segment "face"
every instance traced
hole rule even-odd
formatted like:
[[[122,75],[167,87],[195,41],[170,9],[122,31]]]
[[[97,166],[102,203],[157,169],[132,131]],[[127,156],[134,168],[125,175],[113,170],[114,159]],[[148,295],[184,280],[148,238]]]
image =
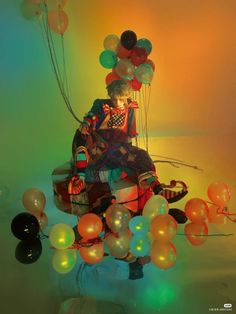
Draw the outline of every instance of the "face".
[[[111,97],[112,102],[114,107],[117,108],[123,109],[128,103],[129,96],[115,96]]]

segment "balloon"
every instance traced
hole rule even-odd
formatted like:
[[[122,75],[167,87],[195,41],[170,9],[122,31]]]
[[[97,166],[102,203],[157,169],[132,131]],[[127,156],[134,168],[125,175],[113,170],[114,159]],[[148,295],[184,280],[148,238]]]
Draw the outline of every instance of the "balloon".
[[[153,76],[153,70],[151,65],[146,63],[142,64],[141,64],[135,69],[134,74],[138,81],[144,84],[150,84],[152,80]]]
[[[46,203],[46,199],[44,193],[41,191],[35,188],[32,188],[25,191],[22,198],[22,202],[25,209],[34,214],[34,213],[38,213],[43,211],[45,207]]]
[[[123,231],[128,228],[129,222],[131,218],[131,215],[128,209],[125,207],[119,204],[111,204],[106,211],[106,215],[105,219],[108,226],[113,232],[119,232]]]
[[[39,223],[40,229],[42,230],[47,226],[48,222],[48,218],[46,214],[42,212],[40,213],[34,213],[34,215],[37,219]]]
[[[149,229],[149,222],[147,218],[148,217],[140,216],[134,216],[129,222],[129,227],[130,231],[134,234],[147,234],[147,233]]]
[[[104,254],[104,244],[102,241],[101,243],[95,244],[89,247],[81,247],[79,251],[80,253],[81,258],[87,263],[89,264],[93,264],[101,262],[103,258]]]
[[[59,224],[54,225],[51,229],[49,233],[49,240],[53,247],[60,250],[66,249],[70,247],[74,243],[75,239],[75,235],[73,230],[72,227],[63,223],[59,223]]]
[[[35,239],[31,241],[20,241],[17,246],[15,250],[15,257],[20,263],[27,264],[31,264],[37,261],[41,255],[42,251],[42,245],[40,240],[39,239]]]
[[[160,215],[167,214],[169,210],[169,206],[167,201],[163,196],[157,195],[153,195],[146,203],[144,207],[142,215],[146,217],[150,222],[155,216]]]
[[[67,29],[68,25],[68,18],[67,14],[63,11],[62,10],[58,10],[56,11],[52,11],[48,13],[48,24],[51,30],[52,30],[56,33],[63,35]]]
[[[130,58],[132,62],[135,66],[137,66],[143,63],[147,60],[147,53],[145,49],[141,47],[136,47],[136,46],[132,49],[131,53]]]
[[[134,75],[134,72],[135,68],[131,61],[127,59],[121,59],[117,64],[116,68],[115,69],[116,73],[122,78],[126,80],[130,80],[133,79]]]
[[[117,236],[113,234],[109,234],[106,238],[106,241],[110,254],[115,257],[120,258],[125,257],[128,253],[129,251],[131,234],[129,230],[125,230],[127,231],[120,232]]]
[[[142,83],[141,83],[135,78],[134,78],[128,82],[130,83],[130,84],[134,92],[135,91],[139,91],[141,89],[142,85]]]
[[[109,50],[105,50],[100,54],[99,59],[100,63],[103,67],[108,69],[113,68],[116,66],[117,62],[117,56],[114,51]]]
[[[147,64],[151,65],[151,66],[154,72],[155,70],[155,65],[153,61],[149,59],[148,58],[145,62],[145,64]]]
[[[186,224],[184,230],[187,238],[190,243],[195,246],[203,244],[203,243],[207,240],[208,230],[206,223],[195,223],[191,222],[193,223]]]
[[[204,222],[207,218],[208,207],[206,202],[203,200],[199,198],[193,198],[188,201],[185,206],[185,213],[189,220],[193,222],[198,223]]]
[[[103,45],[105,50],[108,50],[116,52],[120,41],[118,36],[114,34],[109,34],[111,35],[106,36],[104,40]]]
[[[49,11],[55,10],[59,9],[59,10],[63,9],[67,2],[67,0],[43,0],[47,5]]]
[[[117,56],[121,59],[128,58],[130,56],[131,52],[132,51],[125,48],[120,44],[119,45],[117,49]]]
[[[149,255],[150,249],[150,243],[147,238],[146,235],[141,234],[137,234],[133,236],[130,241],[130,249],[132,254],[137,257],[141,257]]]
[[[92,213],[88,213],[88,214],[83,215],[80,219],[78,223],[78,231],[81,236],[86,239],[92,239],[97,238],[102,230],[103,226],[101,219],[97,215]]]
[[[23,212],[25,213],[21,213],[14,217],[14,218],[11,223],[11,230],[15,237],[21,240],[27,241],[34,240],[37,238],[39,231],[39,224],[37,220],[37,218],[30,214]]]
[[[231,193],[230,188],[226,183],[220,182],[216,182],[209,185],[207,193],[210,200],[217,205],[224,207],[226,206],[226,205],[229,201],[231,197]]]
[[[176,236],[177,230],[177,224],[174,218],[167,214],[163,214],[165,215],[158,215],[152,219],[150,227],[150,230],[152,234],[156,240],[165,242],[169,242]]]
[[[151,42],[147,39],[146,38],[142,38],[138,40],[136,44],[137,47],[141,47],[145,49],[148,55],[150,54],[152,50],[152,46]]]
[[[158,267],[162,269],[168,269],[176,264],[176,255],[177,253],[174,244],[173,244],[169,242],[165,243],[166,242],[160,242],[155,240],[152,244],[151,247],[151,259],[154,264]]]
[[[42,12],[41,8],[40,3],[35,2],[31,0],[24,0],[21,5],[21,12],[24,18],[28,19],[29,20],[34,19],[32,18],[38,17],[40,16]]]
[[[121,43],[125,49],[131,50],[135,45],[137,41],[137,37],[135,33],[133,31],[129,30],[126,31],[121,34]]]
[[[52,258],[52,265],[55,271],[56,271],[59,273],[64,274],[68,273],[73,269],[76,264],[77,258],[77,251],[72,249],[66,249],[64,250],[55,250],[54,254]]]
[[[223,214],[219,214],[218,211],[222,211],[222,209],[215,205],[211,205],[208,209],[208,221],[209,223],[222,224],[226,224],[227,222],[227,217]]]
[[[121,79],[115,71],[110,72],[106,77],[105,80],[106,85],[112,84],[111,83],[115,80],[119,80]]]

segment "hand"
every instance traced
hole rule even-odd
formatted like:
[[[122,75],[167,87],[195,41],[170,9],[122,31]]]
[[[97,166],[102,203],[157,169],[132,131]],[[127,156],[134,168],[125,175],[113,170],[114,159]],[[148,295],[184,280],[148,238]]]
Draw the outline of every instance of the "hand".
[[[81,128],[81,134],[86,135],[90,135],[90,133],[89,126],[85,125],[82,125]]]

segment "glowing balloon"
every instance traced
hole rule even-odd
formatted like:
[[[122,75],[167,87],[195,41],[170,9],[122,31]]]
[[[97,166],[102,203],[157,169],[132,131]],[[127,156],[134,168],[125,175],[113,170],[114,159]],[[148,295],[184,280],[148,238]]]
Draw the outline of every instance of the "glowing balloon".
[[[158,267],[162,269],[168,269],[174,266],[176,262],[176,254],[177,254],[175,246],[171,243],[169,242],[165,243],[165,242],[154,241],[151,246],[151,259],[154,264]]]
[[[190,243],[195,246],[203,244],[203,243],[207,240],[208,230],[206,223],[195,223],[191,222],[193,223],[186,224],[184,230],[187,238]]]
[[[188,201],[185,206],[185,213],[189,220],[193,222],[198,223],[204,222],[207,218],[208,207],[206,202],[203,200],[199,198],[193,198]]]
[[[129,222],[131,218],[131,215],[128,209],[125,207],[119,204],[112,204],[114,205],[110,205],[106,211],[106,215],[105,219],[108,226],[113,232],[119,232],[123,231],[128,228]]]
[[[106,241],[110,254],[115,257],[120,258],[124,257],[128,254],[130,245],[131,234],[129,230],[127,230],[120,233],[116,236],[115,234],[111,234],[106,237]]]
[[[149,229],[149,222],[147,218],[148,217],[140,216],[134,216],[129,222],[129,227],[130,231],[134,234],[147,234],[147,233]]]
[[[130,58],[132,62],[135,66],[137,66],[143,63],[147,60],[147,53],[145,49],[141,47],[136,47],[136,46],[132,49],[131,53]]]
[[[153,69],[151,65],[146,63],[142,63],[144,64],[141,64],[135,69],[134,74],[138,81],[144,84],[150,84],[153,78]]]
[[[25,191],[22,198],[22,202],[25,209],[34,214],[35,213],[39,213],[43,211],[45,207],[46,203],[46,199],[44,193],[41,191],[35,188],[32,188]]]
[[[209,185],[208,190],[208,196],[211,201],[217,205],[222,206],[224,207],[229,201],[231,197],[231,193],[230,188],[226,183],[220,182],[216,182]]]
[[[63,11],[62,10],[58,10],[56,11],[52,11],[48,13],[48,24],[50,28],[50,29],[59,34],[63,35],[67,29],[68,25],[68,18],[67,14]]]
[[[137,257],[141,257],[149,255],[150,251],[150,243],[147,238],[146,235],[141,234],[137,234],[133,236],[130,241],[130,249],[132,254]]]
[[[61,223],[54,225],[51,229],[49,233],[49,240],[53,247],[60,250],[69,248],[74,243],[75,239],[75,234],[71,226]]]
[[[76,264],[77,258],[77,251],[72,249],[66,249],[64,250],[55,250],[54,254],[52,258],[52,265],[55,271],[56,271],[59,273],[64,274],[68,273],[73,269]]]
[[[138,40],[136,44],[137,47],[141,47],[145,49],[148,55],[149,54],[150,54],[152,50],[152,45],[150,41],[149,40],[145,38],[142,38]]]
[[[152,234],[156,240],[165,242],[169,242],[176,236],[177,230],[177,224],[174,218],[168,214],[163,214],[165,215],[159,215],[153,218],[150,225],[150,230]]]
[[[169,206],[167,201],[163,196],[157,195],[153,195],[146,203],[144,207],[142,215],[148,218],[149,221],[151,221],[155,216],[160,215],[167,214],[169,210]]]
[[[135,45],[137,41],[137,37],[135,33],[133,31],[129,30],[126,31],[121,34],[121,43],[125,49],[131,50]]]
[[[106,85],[112,84],[111,83],[115,80],[119,80],[121,79],[115,71],[110,72],[106,77],[105,80]]]
[[[97,215],[92,213],[88,213],[88,214],[83,215],[80,219],[78,223],[78,231],[81,236],[86,239],[92,239],[97,238],[102,230],[103,226],[101,219]]]
[[[40,229],[42,230],[47,226],[48,222],[48,218],[46,214],[42,212],[40,213],[34,213],[34,215],[37,219],[39,223]]]
[[[116,52],[119,44],[120,40],[118,36],[114,34],[109,34],[111,35],[106,36],[104,40],[103,45],[105,50],[110,50]]]
[[[104,50],[100,55],[99,57],[99,61],[100,63],[103,67],[108,69],[113,68],[116,66],[117,62],[117,56],[115,52],[110,50]]]
[[[117,49],[117,55],[120,59],[124,59],[129,57],[131,53],[131,50],[129,50],[125,48],[120,44]]]
[[[208,221],[209,223],[218,224],[226,224],[227,222],[227,217],[223,214],[221,214],[217,213],[223,209],[215,205],[211,205],[208,210]]]
[[[89,264],[93,264],[101,262],[103,258],[104,254],[104,244],[102,241],[101,243],[95,244],[89,247],[81,247],[79,251],[80,253],[81,258],[87,263]]]
[[[116,68],[115,69],[116,73],[122,78],[126,80],[130,80],[134,78],[134,73],[135,67],[129,59],[121,59],[117,64]]]

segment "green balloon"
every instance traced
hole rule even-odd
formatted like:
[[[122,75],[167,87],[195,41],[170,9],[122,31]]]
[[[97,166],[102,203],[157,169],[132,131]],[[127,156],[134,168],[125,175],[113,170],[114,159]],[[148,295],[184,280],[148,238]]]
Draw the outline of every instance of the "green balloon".
[[[146,49],[144,50],[146,50],[148,54],[150,54],[152,50],[152,46],[151,42],[147,39],[145,38],[141,38],[143,39],[139,39],[136,44],[137,47],[141,47]]]
[[[59,224],[57,224],[52,227],[49,233],[49,240],[53,247],[60,250],[61,248],[61,250],[69,248],[74,243],[75,239],[75,235],[73,230],[71,226],[61,223]]]
[[[141,64],[135,69],[134,74],[138,81],[144,84],[150,84],[152,80],[153,76],[153,69],[151,65],[149,64],[144,63],[142,64]]]
[[[70,272],[74,267],[76,263],[77,259],[77,252],[74,250],[70,249],[67,249],[63,250],[55,250],[52,260],[52,265],[55,270],[59,273],[64,274]]]
[[[99,58],[100,64],[105,68],[110,69],[115,67],[117,63],[117,56],[115,52],[110,50],[105,50],[100,54]]]

